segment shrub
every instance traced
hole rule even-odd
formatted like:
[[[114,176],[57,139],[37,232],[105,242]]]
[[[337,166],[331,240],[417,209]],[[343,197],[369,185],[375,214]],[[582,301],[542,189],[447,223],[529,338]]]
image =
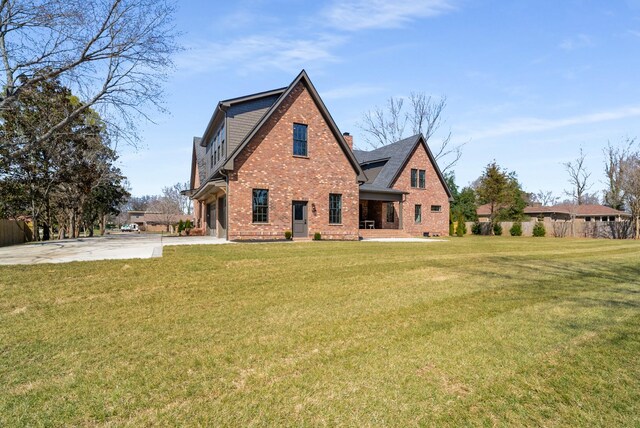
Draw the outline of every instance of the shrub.
[[[473,224],[472,229],[472,234],[477,235],[481,235],[482,233],[482,226],[480,222],[478,221],[477,221]]]
[[[321,233],[319,232],[315,232],[314,235],[313,240],[319,241],[320,239],[321,241]]]
[[[290,230],[286,230],[284,233],[284,235],[286,240],[290,240],[292,237],[292,232]]]
[[[459,215],[458,217],[457,224],[455,232],[456,236],[461,237],[465,235],[467,231],[464,217],[463,215]]]
[[[500,223],[496,223],[493,225],[493,229],[494,235],[498,236],[502,235],[503,230],[501,225]]]
[[[451,221],[450,220],[449,227],[449,234],[450,236],[454,236],[455,233],[454,228],[454,223]]]
[[[522,236],[522,224],[519,222],[515,222],[510,229],[510,232],[511,236]]]
[[[184,227],[185,231],[187,229],[191,229],[193,226],[190,220],[191,219],[187,219],[184,224]]]
[[[541,222],[537,222],[533,228],[533,236],[536,237],[544,237],[546,233],[546,231],[543,223]]]
[[[183,231],[185,227],[183,221],[181,220],[179,220],[177,227],[177,231],[179,235],[180,235],[182,231]]]

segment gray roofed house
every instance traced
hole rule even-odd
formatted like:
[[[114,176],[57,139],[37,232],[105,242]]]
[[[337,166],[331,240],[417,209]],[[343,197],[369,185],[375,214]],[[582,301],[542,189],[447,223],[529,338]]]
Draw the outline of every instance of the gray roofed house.
[[[450,193],[432,154],[422,136],[416,135],[372,151],[353,150],[353,137],[340,131],[304,69],[287,87],[219,101],[202,135],[193,139],[191,189],[186,192],[194,201],[196,225],[204,233],[230,239],[281,239],[288,228],[295,237],[308,237],[319,231],[325,239],[354,239],[378,231],[386,236],[405,236],[442,235],[448,232],[449,206]]]
[[[371,151],[355,150],[353,151],[368,179],[361,187],[361,189],[370,190],[376,190],[391,189],[398,175],[420,142],[423,142],[428,155],[436,170],[438,177],[441,181],[449,197],[451,197],[451,193],[447,186],[443,176],[428,146],[420,133],[398,141]]]

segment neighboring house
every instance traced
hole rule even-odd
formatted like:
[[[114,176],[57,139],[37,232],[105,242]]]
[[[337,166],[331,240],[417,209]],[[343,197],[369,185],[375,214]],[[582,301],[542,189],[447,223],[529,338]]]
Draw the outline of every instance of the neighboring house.
[[[170,215],[158,212],[136,211],[127,211],[127,224],[136,223],[141,231],[160,232],[167,230],[167,223],[169,223],[169,229],[172,231],[174,225],[181,220],[184,222],[189,219],[193,223],[195,223],[195,219],[193,215],[186,215],[174,214]]]
[[[528,206],[524,208],[524,214],[529,217],[536,218],[542,221],[568,221],[573,219],[580,222],[601,221],[618,221],[627,220],[631,217],[629,213],[621,211],[602,205],[582,205],[562,204],[551,206],[544,206],[537,204],[533,206]],[[478,206],[477,211],[479,221],[487,223],[490,219],[490,208],[489,204]]]
[[[282,239],[286,230],[292,231],[294,237],[308,238],[319,232],[323,239],[359,240],[361,228],[387,228],[422,236],[425,232],[442,235],[448,232],[449,204],[450,193],[422,136],[412,137],[372,152],[353,151],[351,136],[340,132],[304,69],[288,87],[219,102],[202,137],[194,137],[191,171],[191,189],[187,193],[194,201],[196,227],[203,229],[205,234],[233,240]]]

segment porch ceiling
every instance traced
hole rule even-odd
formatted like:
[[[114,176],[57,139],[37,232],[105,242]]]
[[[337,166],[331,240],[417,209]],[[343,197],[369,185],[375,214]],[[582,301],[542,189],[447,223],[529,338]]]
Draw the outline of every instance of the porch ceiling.
[[[211,180],[206,183],[197,190],[193,194],[190,198],[197,200],[204,200],[209,199],[213,195],[217,193],[221,190],[226,193],[227,186],[225,180]]]
[[[364,189],[363,190],[361,186],[359,193],[359,199],[362,200],[385,201],[390,202],[401,202],[403,199],[404,192],[399,191],[391,189],[386,190],[370,189]]]

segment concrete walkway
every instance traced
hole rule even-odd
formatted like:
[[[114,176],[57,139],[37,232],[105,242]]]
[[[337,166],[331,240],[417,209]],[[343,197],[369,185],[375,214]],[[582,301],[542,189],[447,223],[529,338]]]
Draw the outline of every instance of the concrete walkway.
[[[76,261],[90,261],[99,260],[161,257],[163,245],[225,244],[229,242],[222,239],[210,237],[165,237],[155,234],[122,234],[118,233],[101,237],[84,238],[28,244],[5,247],[0,247],[0,265],[58,263]]]

